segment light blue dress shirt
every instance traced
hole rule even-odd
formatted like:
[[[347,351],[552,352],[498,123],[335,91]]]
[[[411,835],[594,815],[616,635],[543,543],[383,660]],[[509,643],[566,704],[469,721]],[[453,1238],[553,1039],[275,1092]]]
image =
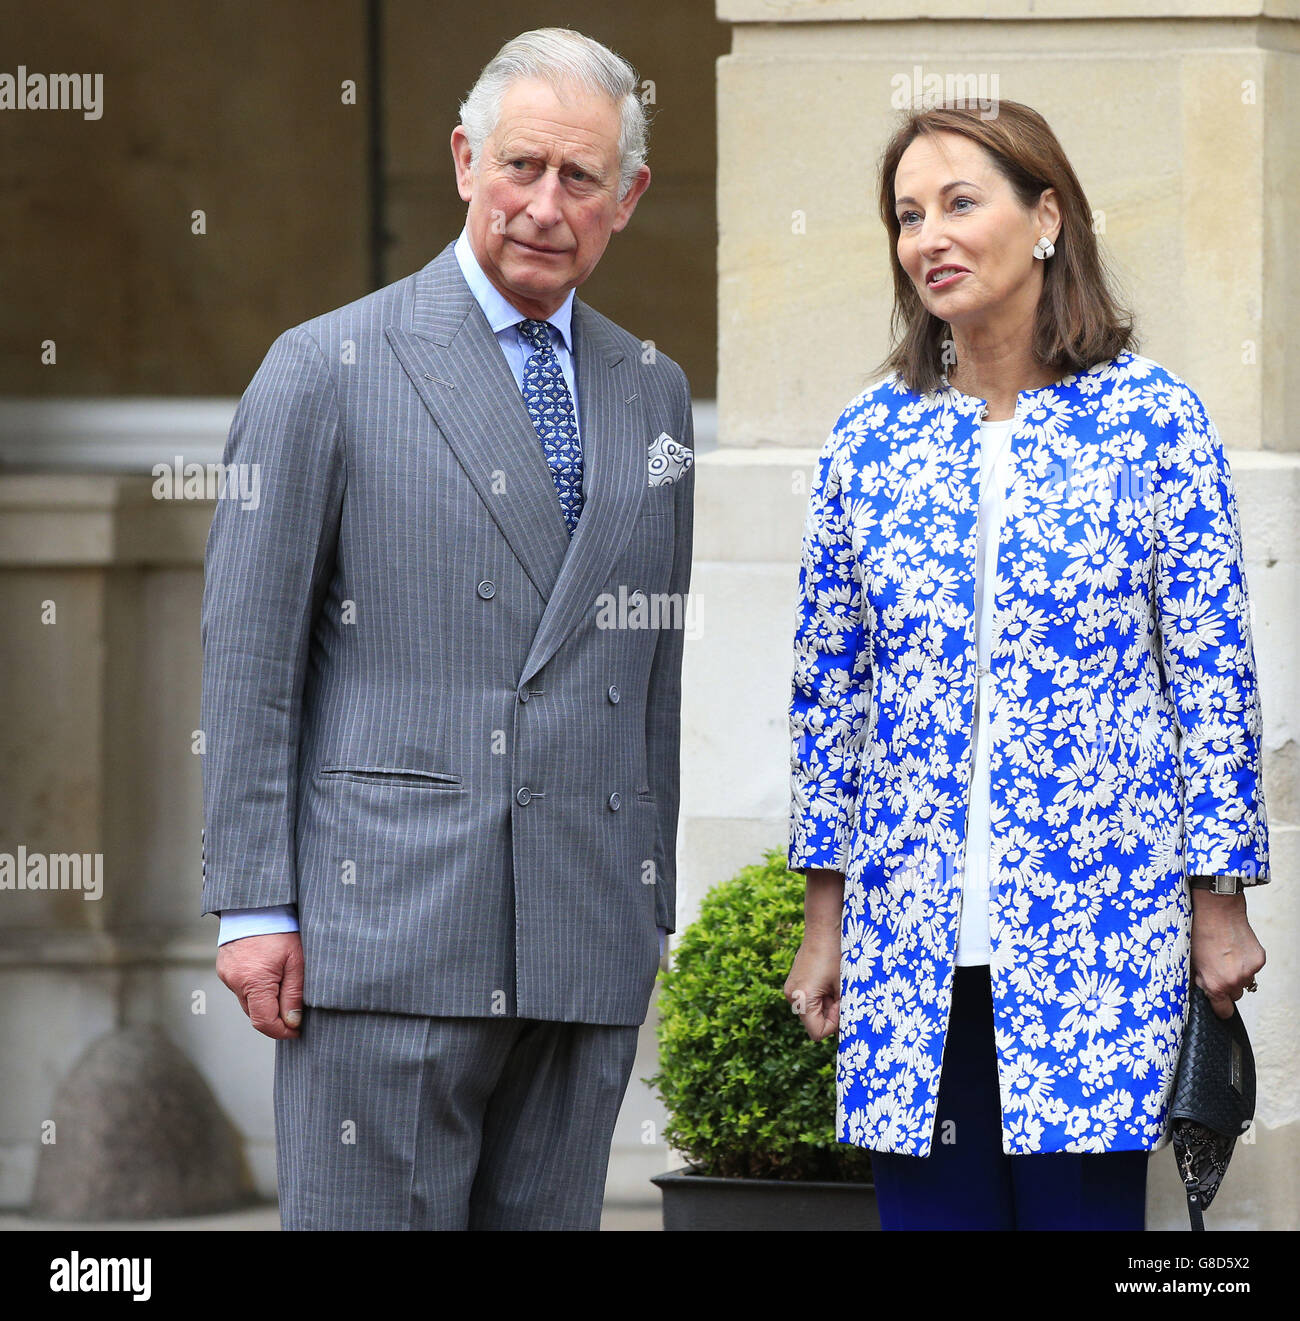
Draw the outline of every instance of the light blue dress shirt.
[[[476,259],[464,228],[454,246],[454,252],[466,281],[494,333],[522,394],[524,365],[532,349],[519,333],[518,326],[524,317],[486,277]],[[299,927],[295,904],[223,910],[220,916],[218,946],[248,936],[298,931]],[[572,399],[575,421],[581,435],[572,341],[572,313],[574,290],[570,291],[564,302],[547,320],[551,328],[550,337]],[[662,958],[666,930],[660,926],[660,950]]]
[[[463,229],[454,249],[462,274],[494,333],[522,393],[524,365],[532,349],[517,328],[524,317],[489,280],[478,264],[466,233]],[[575,421],[581,434],[571,332],[574,291],[570,291],[563,304],[548,319],[552,348],[558,359],[573,402]]]

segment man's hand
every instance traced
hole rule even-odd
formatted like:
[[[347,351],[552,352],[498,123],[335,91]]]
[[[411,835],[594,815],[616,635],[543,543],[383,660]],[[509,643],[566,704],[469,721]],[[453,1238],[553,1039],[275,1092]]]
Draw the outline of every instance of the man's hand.
[[[1194,981],[1205,991],[1216,1014],[1223,1019],[1232,1018],[1234,1004],[1265,964],[1265,953],[1247,919],[1244,894],[1217,895],[1205,890],[1192,889],[1191,963]]]
[[[300,935],[296,932],[250,936],[228,942],[217,949],[216,971],[221,981],[233,991],[252,1024],[259,1032],[276,1039],[298,1038],[302,1019],[304,964]]]

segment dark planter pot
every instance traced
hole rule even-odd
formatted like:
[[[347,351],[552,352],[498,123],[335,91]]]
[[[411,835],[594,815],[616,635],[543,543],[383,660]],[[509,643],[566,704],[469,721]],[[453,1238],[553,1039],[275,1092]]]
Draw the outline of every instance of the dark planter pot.
[[[874,1185],[866,1182],[824,1182],[766,1179],[708,1177],[684,1168],[652,1177],[663,1194],[664,1230],[880,1230]]]

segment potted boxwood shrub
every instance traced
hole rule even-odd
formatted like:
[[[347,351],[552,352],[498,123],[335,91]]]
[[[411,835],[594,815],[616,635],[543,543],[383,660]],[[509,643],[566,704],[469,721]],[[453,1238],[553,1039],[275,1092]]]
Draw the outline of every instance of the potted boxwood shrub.
[[[712,888],[699,914],[675,945],[671,969],[663,975],[659,1004],[659,1069],[647,1082],[656,1089],[670,1115],[664,1137],[690,1164],[652,1179],[664,1196],[664,1229],[816,1229],[879,1228],[868,1153],[835,1139],[835,1037],[814,1044],[783,997],[782,988],[803,934],[803,877],[786,869],[784,852],[773,848],[763,862]]]

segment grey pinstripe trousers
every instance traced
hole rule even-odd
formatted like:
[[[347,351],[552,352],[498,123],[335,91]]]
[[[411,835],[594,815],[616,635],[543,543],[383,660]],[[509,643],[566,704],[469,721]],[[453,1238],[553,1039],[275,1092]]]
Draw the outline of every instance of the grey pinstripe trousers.
[[[599,1229],[611,1138],[633,1065],[638,1028],[509,1018],[451,1018],[305,1008],[301,1037],[277,1042],[274,1087],[280,1209],[283,1229]]]

